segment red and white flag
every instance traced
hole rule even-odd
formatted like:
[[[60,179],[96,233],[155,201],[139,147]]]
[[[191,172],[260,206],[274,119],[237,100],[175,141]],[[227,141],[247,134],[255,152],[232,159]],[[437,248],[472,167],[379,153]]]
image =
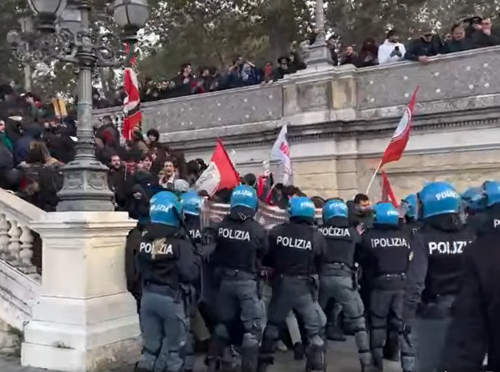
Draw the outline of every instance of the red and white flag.
[[[381,201],[384,202],[388,202],[392,203],[395,208],[398,208],[399,206],[391,185],[389,181],[388,177],[385,171],[383,169],[381,173],[382,177],[382,192]]]
[[[125,63],[124,78],[124,88],[126,95],[123,108],[124,116],[122,131],[122,135],[125,140],[131,140],[134,131],[141,131],[142,114],[140,110],[140,97],[139,86],[135,70],[137,59],[135,53],[135,43],[127,43],[126,45],[127,59]]]
[[[290,155],[290,148],[287,139],[287,125],[284,125],[281,130],[275,142],[271,151],[271,160],[279,160],[283,167],[283,178],[282,183],[286,185],[291,181],[292,173],[292,167]]]
[[[417,86],[412,96],[408,107],[406,107],[402,117],[393,135],[391,140],[384,153],[379,168],[388,163],[399,161],[404,152],[410,137],[412,120],[413,113],[417,94],[419,87]]]
[[[217,139],[217,144],[208,167],[200,176],[193,188],[197,191],[205,190],[210,196],[214,195],[218,190],[225,189],[232,189],[240,184],[240,179],[239,175],[236,171],[232,162],[220,139]]]

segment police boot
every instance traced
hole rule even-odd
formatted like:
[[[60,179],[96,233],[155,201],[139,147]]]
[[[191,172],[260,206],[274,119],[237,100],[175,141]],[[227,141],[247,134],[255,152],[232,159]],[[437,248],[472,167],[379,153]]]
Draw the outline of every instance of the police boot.
[[[380,370],[376,367],[375,366],[370,364],[371,365],[362,365],[362,367],[361,371],[364,372],[380,372]]]
[[[294,360],[295,360],[299,361],[304,359],[304,347],[302,343],[301,342],[297,342],[293,347],[294,355]]]
[[[346,341],[346,338],[342,331],[338,326],[337,324],[328,324],[327,327],[326,335],[328,340],[343,342]]]
[[[223,372],[232,372],[236,370],[236,360],[239,356],[231,346],[228,346],[224,347],[220,361],[220,370]]]
[[[320,346],[315,345],[311,345],[307,347],[306,356],[306,372],[322,372],[326,371],[326,345]]]
[[[151,371],[144,368],[138,366],[138,364],[137,362],[134,368],[134,372],[151,372]]]
[[[400,358],[399,357],[399,346],[397,342],[389,341],[385,344],[383,351],[383,358],[387,360],[395,362],[399,362]]]
[[[259,340],[253,334],[245,332],[241,349],[241,372],[257,372],[257,368],[259,363]]]
[[[222,353],[222,349],[223,345],[218,341],[216,337],[212,337],[209,343],[207,355],[205,362],[207,366],[207,372],[214,372],[218,371],[219,367],[220,356]]]
[[[383,359],[381,353],[373,353],[373,366],[376,368],[375,371],[379,371],[382,372],[384,368],[383,363]]]
[[[373,365],[371,354],[365,353],[367,354],[363,353],[360,359],[361,367],[361,371],[364,372],[379,372],[379,369]]]

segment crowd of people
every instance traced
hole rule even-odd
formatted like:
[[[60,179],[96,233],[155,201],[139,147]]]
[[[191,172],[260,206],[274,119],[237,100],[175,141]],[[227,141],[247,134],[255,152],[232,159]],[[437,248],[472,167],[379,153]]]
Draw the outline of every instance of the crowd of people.
[[[470,189],[460,195],[449,182],[430,182],[419,193],[406,196],[398,210],[392,203],[371,204],[368,196],[359,193],[353,200],[309,198],[299,192],[287,198],[289,220],[270,227],[265,220],[258,218],[260,187],[252,182],[243,183],[232,190],[224,190],[223,201],[228,201],[229,209],[223,220],[210,219],[210,210],[197,191],[160,191],[150,198],[149,216],[138,223],[127,240],[127,281],[129,289],[136,299],[143,333],[144,348],[135,372],[153,372],[157,366],[170,371],[192,371],[195,339],[208,342],[206,363],[210,372],[220,369],[233,370],[240,364],[242,372],[263,372],[273,363],[275,350],[292,348],[296,360],[306,359],[306,371],[324,371],[327,340],[345,341],[344,333],[353,334],[363,372],[379,372],[384,370],[384,359],[400,361],[403,372],[452,371],[482,371],[484,358],[488,356],[488,371],[500,371],[497,314],[499,310],[496,266],[500,257],[495,243],[500,225],[500,183],[488,180],[482,186]],[[194,324],[202,322],[204,331],[194,329]],[[180,327],[180,323],[193,325],[187,328]]]
[[[108,181],[117,211],[125,211],[138,222],[127,238],[126,284],[137,302],[145,346],[135,372],[171,371],[193,371],[193,336],[208,343],[206,362],[210,372],[240,363],[244,372],[263,372],[273,361],[274,350],[292,348],[296,360],[305,358],[307,371],[325,371],[326,339],[345,341],[345,334],[354,334],[362,372],[383,371],[383,359],[400,360],[403,372],[440,370],[465,372],[480,371],[486,353],[492,371],[500,371],[500,349],[495,315],[500,311],[499,295],[494,283],[498,280],[496,240],[500,226],[500,183],[489,181],[460,195],[448,182],[430,182],[419,193],[405,197],[399,210],[389,203],[371,204],[367,195],[359,194],[350,201],[305,194],[297,187],[274,182],[272,174],[245,174],[236,188],[219,190],[213,195],[191,189],[207,166],[203,159],[186,160],[182,152],[159,142],[159,132],[153,129],[144,135],[135,131],[133,139],[122,145],[119,131],[110,121],[95,129],[96,157],[110,168]],[[62,167],[75,158],[76,126],[71,113],[61,116],[56,103],[43,106],[38,98],[5,85],[0,88],[0,187],[11,191],[45,211],[55,211],[63,182]],[[373,40],[366,42],[358,56],[350,46],[340,60],[360,67],[407,59],[425,63],[428,56],[497,44],[489,19],[472,20],[467,28],[455,24],[450,39],[443,42],[429,31],[407,45],[399,44],[396,31],[389,31],[386,42],[378,48]],[[190,64],[185,64],[176,78],[156,84],[149,80],[142,87],[143,100],[168,98],[271,81],[304,67],[296,56],[279,59],[279,66],[258,71],[253,64],[239,57],[224,76],[207,67],[195,78]],[[216,225],[201,226],[202,197],[231,206],[227,216]],[[262,202],[288,212],[289,220],[268,231],[255,217]],[[208,333],[203,338],[191,325],[198,316]],[[104,103],[95,89],[94,105],[100,108]],[[123,90],[117,92],[117,101],[123,99]]]
[[[357,53],[352,46],[346,46],[339,57],[336,50],[334,37],[329,40],[329,45],[333,61],[341,65],[352,64],[359,68],[403,61],[415,61],[426,63],[429,57],[445,54],[459,52],[473,49],[500,45],[500,28],[492,26],[491,18],[472,17],[455,24],[451,27],[450,32],[442,37],[434,32],[431,28],[422,29],[418,38],[405,42],[401,41],[397,30],[390,30],[384,42],[379,45],[373,38],[368,38]]]
[[[357,52],[352,44],[339,48],[337,38],[333,36],[329,38],[327,45],[330,50],[332,60],[334,65],[341,65],[352,64],[359,68],[403,61],[415,61],[426,63],[429,57],[479,48],[500,45],[500,28],[492,26],[491,18],[471,17],[455,24],[451,27],[450,32],[443,36],[438,35],[430,28],[421,30],[418,38],[408,41],[401,41],[397,30],[390,30],[382,43],[378,43],[374,38],[367,38]],[[294,51],[288,56],[281,57],[274,63],[270,61],[263,66],[258,66],[242,57],[236,57],[225,71],[220,71],[215,67],[202,67],[195,71],[190,63],[186,63],[181,66],[178,74],[174,78],[157,81],[147,77],[141,82],[141,101],[146,102],[214,91],[260,84],[275,81],[306,67],[304,59],[305,54]],[[121,106],[125,97],[124,87],[120,87],[111,101],[102,97],[96,88],[94,92],[94,108]],[[303,46],[305,49],[316,40],[313,35]]]
[[[281,79],[286,75],[305,68],[305,64],[302,60],[300,54],[293,51],[290,55],[279,58],[275,63],[269,62],[262,66],[258,66],[243,57],[237,57],[224,72],[213,66],[201,67],[195,71],[190,63],[186,63],[181,66],[177,75],[170,79],[155,81],[149,77],[144,78],[140,83],[141,102],[146,102],[223,90],[243,87],[267,83]],[[94,99],[93,103],[95,109],[117,106],[121,106],[126,96],[123,87],[119,87],[112,100],[102,98],[98,90],[94,90]]]

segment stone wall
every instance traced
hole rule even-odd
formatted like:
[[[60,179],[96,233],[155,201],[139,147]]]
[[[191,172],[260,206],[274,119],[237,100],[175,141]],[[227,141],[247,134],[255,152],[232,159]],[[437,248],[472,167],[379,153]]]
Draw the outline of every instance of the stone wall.
[[[216,136],[222,138],[228,150],[235,151],[234,159],[240,173],[260,173],[263,161],[269,159],[270,150],[281,126],[287,123],[295,183],[310,195],[351,197],[359,191],[364,192],[408,101],[418,83],[420,87],[413,123],[413,132],[403,160],[385,167],[398,196],[416,191],[426,180],[452,179],[460,189],[479,183],[486,178],[499,178],[496,172],[495,151],[500,151],[500,90],[499,77],[493,72],[500,69],[500,46],[435,57],[426,65],[409,62],[359,69],[349,65],[333,68],[320,73],[306,70],[270,85],[218,92],[144,104],[144,129],[157,128],[162,134],[162,140],[186,152],[188,159],[199,157],[208,160],[213,150]],[[114,114],[120,109],[108,109],[97,112],[96,120],[105,115]],[[380,195],[380,183],[378,179],[371,191],[374,198]]]
[[[403,157],[400,162],[392,164],[387,166],[387,173],[395,193],[399,197],[403,197],[411,193],[417,192],[424,186],[426,182],[439,181],[448,181],[454,184],[458,191],[462,192],[469,187],[474,186],[478,186],[486,180],[496,180],[500,179],[500,149],[483,150],[448,153],[429,155],[411,155]],[[359,160],[359,167],[363,169],[367,168],[371,171],[374,163],[366,160]],[[369,178],[365,176],[363,182]],[[380,178],[377,185],[379,187]],[[371,195],[378,195],[374,193]]]

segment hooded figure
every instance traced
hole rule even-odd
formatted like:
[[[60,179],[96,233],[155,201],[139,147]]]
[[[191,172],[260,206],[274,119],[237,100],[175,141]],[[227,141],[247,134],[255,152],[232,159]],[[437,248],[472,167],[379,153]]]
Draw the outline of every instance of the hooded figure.
[[[14,147],[14,160],[16,164],[22,163],[22,162],[26,161],[30,148],[30,144],[34,141],[39,140],[43,132],[42,128],[38,125],[34,124],[25,129],[21,138],[15,142]]]

